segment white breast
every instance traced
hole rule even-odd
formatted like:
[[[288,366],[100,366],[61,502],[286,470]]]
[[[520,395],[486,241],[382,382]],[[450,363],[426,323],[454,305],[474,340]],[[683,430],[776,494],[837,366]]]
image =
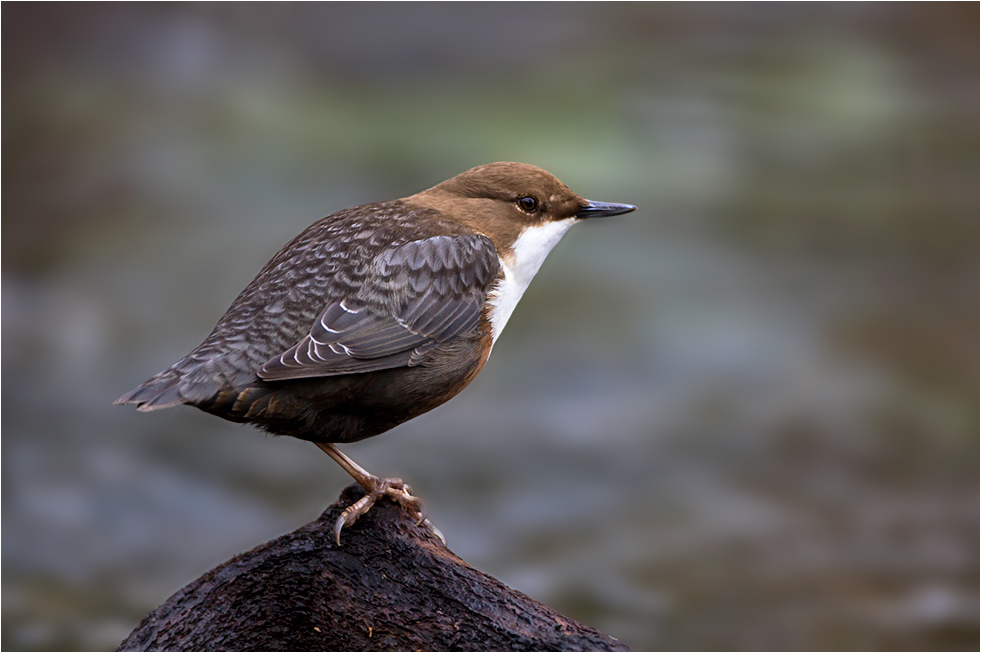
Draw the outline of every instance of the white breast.
[[[566,232],[577,221],[574,217],[525,228],[514,244],[513,252],[500,258],[504,277],[487,296],[491,307],[489,317],[491,321],[493,342],[498,339],[515,307],[548,254]]]

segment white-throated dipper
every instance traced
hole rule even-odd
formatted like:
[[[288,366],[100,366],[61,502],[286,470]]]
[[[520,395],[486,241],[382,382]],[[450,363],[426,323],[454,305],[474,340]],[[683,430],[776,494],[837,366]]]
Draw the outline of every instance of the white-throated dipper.
[[[115,401],[134,404],[144,412],[186,403],[228,420],[254,424],[268,432],[310,440],[340,464],[368,493],[345,510],[335,525],[335,539],[381,496],[388,496],[424,520],[422,504],[400,479],[382,479],[369,474],[334,445],[373,437],[444,403],[465,388],[481,370],[515,306],[549,252],[572,225],[584,219],[622,214],[635,210],[633,205],[586,201],[546,171],[528,164],[500,162],[475,167],[427,190],[405,198],[344,209],[318,221],[284,246],[232,303],[205,341],[182,359]]]

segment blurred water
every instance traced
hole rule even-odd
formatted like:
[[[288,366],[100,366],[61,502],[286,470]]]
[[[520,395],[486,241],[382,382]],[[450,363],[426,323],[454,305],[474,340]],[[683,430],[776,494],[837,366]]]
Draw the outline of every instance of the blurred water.
[[[5,37],[3,343],[3,647],[14,649],[112,649],[146,613],[187,582],[234,554],[314,519],[349,480],[306,442],[272,438],[186,408],[147,415],[109,405],[113,400],[199,343],[235,295],[279,247],[313,220],[345,206],[410,194],[481,162],[518,159],[544,166],[587,198],[639,204],[636,214],[579,226],[554,251],[503,334],[485,371],[460,397],[421,419],[347,449],[364,467],[409,480],[458,555],[508,584],[639,649],[974,648],[977,641],[977,253],[977,8],[920,5],[766,6],[561,5],[368,7],[332,5],[8,7]]]

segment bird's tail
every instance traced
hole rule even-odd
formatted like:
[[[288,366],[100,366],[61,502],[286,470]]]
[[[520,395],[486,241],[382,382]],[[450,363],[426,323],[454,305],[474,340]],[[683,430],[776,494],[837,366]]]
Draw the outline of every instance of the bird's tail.
[[[182,375],[172,368],[158,374],[116,400],[113,405],[130,404],[136,404],[139,411],[150,411],[167,408],[186,403],[185,399],[182,395],[180,386],[182,381]]]
[[[219,370],[214,355],[199,348],[167,369],[157,374],[139,386],[117,399],[114,404],[136,404],[140,411],[151,411],[186,404],[202,407],[211,404],[222,391],[234,387]]]

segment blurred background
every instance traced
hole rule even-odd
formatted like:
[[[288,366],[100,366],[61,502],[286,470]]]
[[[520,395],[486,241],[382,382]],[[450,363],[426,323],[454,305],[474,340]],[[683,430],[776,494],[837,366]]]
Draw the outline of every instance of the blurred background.
[[[545,167],[586,198],[638,204],[634,214],[581,225],[555,249],[513,317],[483,374],[456,400],[394,431],[345,449],[368,470],[410,481],[456,554],[507,584],[638,649],[977,649],[978,606],[978,4],[631,4],[592,5],[162,4],[8,5],[3,11],[3,239],[2,642],[3,649],[113,649],[144,615],[182,586],[227,558],[315,519],[351,479],[308,443],[270,436],[185,408],[144,415],[111,402],[197,345],[265,261],[305,226],[339,208],[412,194],[479,163],[511,159]]]

